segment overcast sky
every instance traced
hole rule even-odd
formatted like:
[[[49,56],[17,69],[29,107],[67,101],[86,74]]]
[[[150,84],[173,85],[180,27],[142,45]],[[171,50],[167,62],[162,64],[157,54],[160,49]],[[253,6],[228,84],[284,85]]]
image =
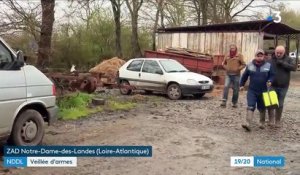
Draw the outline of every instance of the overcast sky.
[[[55,13],[55,22],[57,23],[66,22],[66,20],[63,16],[65,15],[65,11],[68,11],[68,6],[70,3],[66,0],[56,0]],[[300,11],[300,0],[276,0],[277,4],[278,2],[282,2],[286,4],[288,8],[290,8],[297,11]],[[18,1],[21,5],[23,1],[24,2],[29,1],[31,5],[32,4],[34,5],[36,4],[40,4],[40,0],[18,0]],[[262,8],[260,9],[256,9],[254,10],[262,12],[260,11],[266,12],[265,18],[266,17],[267,19],[267,16],[269,12],[270,11]],[[260,4],[264,4],[264,1],[262,0],[255,0],[254,4],[252,5]],[[245,0],[244,4],[246,4],[246,3],[251,0]],[[250,20],[246,18],[247,19],[242,18],[241,20]],[[247,11],[246,13],[252,13]],[[0,4],[1,4],[1,0],[0,0]],[[267,1],[271,1],[273,0],[269,0]],[[110,5],[109,2],[108,5]]]
[[[300,11],[300,0],[281,0],[278,2],[282,2],[288,4],[288,8],[289,7],[295,10]]]
[[[300,11],[300,0],[276,0],[276,4],[277,3],[281,2],[287,5],[287,7],[297,11]],[[64,14],[63,9],[66,10],[66,9],[65,5],[69,3],[66,3],[66,0],[56,0],[57,4],[56,5],[56,12],[57,19],[61,18],[63,15]],[[255,0],[254,4],[264,4],[264,1],[262,0]],[[266,13],[269,13],[269,10],[267,10],[263,9],[267,12]],[[37,2],[40,0],[32,0]],[[257,10],[260,11],[261,11],[261,9]],[[271,1],[273,0],[269,0],[267,1]],[[267,18],[267,14],[266,15]]]

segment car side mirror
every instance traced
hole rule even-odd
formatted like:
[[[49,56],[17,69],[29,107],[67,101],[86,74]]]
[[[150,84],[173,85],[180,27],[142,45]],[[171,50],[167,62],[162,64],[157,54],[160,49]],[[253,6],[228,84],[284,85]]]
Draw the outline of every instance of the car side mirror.
[[[22,51],[20,50],[18,51],[17,52],[17,60],[25,62],[24,61],[24,55]]]
[[[161,70],[156,70],[155,73],[158,74],[163,75],[163,71]]]
[[[17,52],[17,59],[15,60],[15,64],[14,68],[17,69],[19,69],[24,66],[24,55],[22,51],[20,50],[18,51]]]

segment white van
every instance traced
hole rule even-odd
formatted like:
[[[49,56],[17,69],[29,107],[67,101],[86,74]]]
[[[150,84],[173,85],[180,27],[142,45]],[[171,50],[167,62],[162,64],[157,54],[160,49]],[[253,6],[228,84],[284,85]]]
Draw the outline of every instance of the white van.
[[[0,36],[0,140],[3,141],[8,140],[11,144],[24,146],[31,145],[37,145],[41,143],[44,135],[44,131],[45,127],[43,123],[47,122],[49,126],[55,121],[58,109],[56,105],[55,87],[51,81],[41,72],[33,66],[24,64],[23,54],[20,50],[16,53]]]

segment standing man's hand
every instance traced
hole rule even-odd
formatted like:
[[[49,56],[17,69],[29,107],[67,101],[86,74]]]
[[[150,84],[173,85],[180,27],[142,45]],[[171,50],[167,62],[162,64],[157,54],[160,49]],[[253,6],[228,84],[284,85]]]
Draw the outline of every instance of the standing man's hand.
[[[284,61],[282,59],[278,59],[277,62],[278,65],[282,65]]]

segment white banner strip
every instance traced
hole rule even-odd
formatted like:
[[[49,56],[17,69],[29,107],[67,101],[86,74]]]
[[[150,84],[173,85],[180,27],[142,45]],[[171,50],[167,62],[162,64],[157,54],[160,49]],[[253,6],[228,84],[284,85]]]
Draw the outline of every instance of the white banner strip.
[[[254,157],[252,156],[232,156],[231,159],[231,167],[254,167]]]
[[[77,167],[77,157],[27,157],[27,167]]]

